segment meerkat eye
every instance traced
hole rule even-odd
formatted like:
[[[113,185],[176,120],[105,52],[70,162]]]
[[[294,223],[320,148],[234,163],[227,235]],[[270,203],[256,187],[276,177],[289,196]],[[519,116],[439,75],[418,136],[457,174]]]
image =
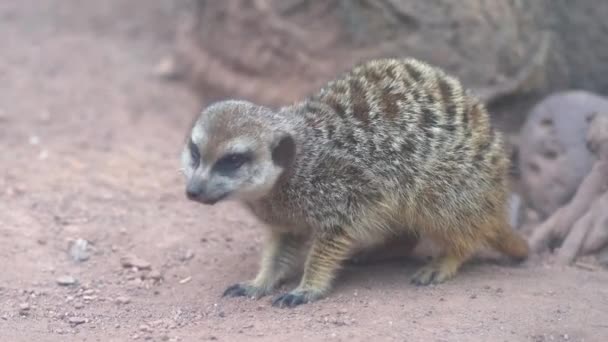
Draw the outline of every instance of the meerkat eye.
[[[251,160],[251,155],[247,153],[229,153],[220,158],[214,165],[214,170],[220,173],[229,173],[237,170],[243,165]]]
[[[195,143],[191,140],[190,140],[188,145],[192,161],[192,166],[197,168],[200,163],[200,154],[198,148]]]

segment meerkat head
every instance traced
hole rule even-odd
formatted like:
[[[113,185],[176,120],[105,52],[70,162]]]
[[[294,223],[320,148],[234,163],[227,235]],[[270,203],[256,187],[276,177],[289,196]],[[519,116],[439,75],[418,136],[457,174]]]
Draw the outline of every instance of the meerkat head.
[[[263,197],[271,190],[285,169],[289,167],[295,156],[296,145],[293,138],[281,117],[270,109],[247,102],[230,100],[213,104],[205,109],[192,127],[189,138],[182,151],[182,169],[186,179],[186,196],[191,200],[206,204],[214,204],[224,199],[253,200]]]

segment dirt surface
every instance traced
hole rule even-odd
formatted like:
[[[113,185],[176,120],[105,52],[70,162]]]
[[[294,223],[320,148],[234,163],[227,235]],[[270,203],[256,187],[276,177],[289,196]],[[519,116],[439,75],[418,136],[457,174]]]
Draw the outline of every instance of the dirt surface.
[[[268,300],[220,299],[225,286],[254,276],[264,229],[234,203],[203,208],[184,199],[178,160],[182,139],[198,103],[184,87],[160,82],[151,74],[155,64],[169,51],[177,14],[168,1],[118,0],[99,2],[31,0],[0,2],[0,218],[0,341],[203,341],[207,340],[302,341],[604,341],[608,340],[608,272],[594,268],[557,268],[542,260],[531,260],[518,268],[478,261],[467,265],[455,280],[439,286],[418,289],[409,284],[409,277],[419,265],[406,260],[346,268],[329,298],[290,310],[272,308]],[[78,238],[88,240],[88,259],[78,262],[71,260],[69,249]],[[122,267],[129,255],[137,256],[140,269]]]

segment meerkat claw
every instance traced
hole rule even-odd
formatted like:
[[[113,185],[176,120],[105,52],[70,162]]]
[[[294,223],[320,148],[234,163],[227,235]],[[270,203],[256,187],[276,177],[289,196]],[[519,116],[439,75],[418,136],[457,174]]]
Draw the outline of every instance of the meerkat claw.
[[[299,293],[286,293],[275,298],[272,304],[274,307],[278,307],[282,308],[286,307],[291,308],[303,304],[308,303],[305,294]]]
[[[222,297],[238,297],[242,296],[251,297],[258,299],[266,294],[264,290],[251,285],[243,284],[235,284],[230,286],[226,289],[222,295]]]
[[[240,284],[234,284],[226,289],[222,295],[222,297],[232,297],[245,296],[247,291],[245,287]]]
[[[434,267],[424,267],[424,268],[415,273],[411,279],[411,283],[417,286],[424,286],[437,283],[436,279],[438,278],[439,270]]]

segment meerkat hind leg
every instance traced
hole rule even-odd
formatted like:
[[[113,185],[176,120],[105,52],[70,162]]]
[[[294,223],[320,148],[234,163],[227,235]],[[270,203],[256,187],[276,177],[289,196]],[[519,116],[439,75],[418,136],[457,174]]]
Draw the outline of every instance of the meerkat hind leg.
[[[235,284],[229,287],[224,291],[223,296],[232,297],[243,296],[252,297],[258,299],[268,294],[295,271],[298,266],[298,262],[302,248],[305,244],[305,238],[303,237],[285,233],[280,233],[272,232],[269,240],[264,249],[260,268],[256,277],[252,280],[247,282]]]
[[[412,283],[419,286],[442,283],[451,278],[456,274],[464,262],[472,255],[472,251],[466,246],[459,246],[452,243],[443,243],[442,245],[445,249],[443,255],[424,266],[414,273],[411,280]]]
[[[334,277],[344,261],[350,256],[353,251],[353,241],[343,233],[333,233],[329,234],[322,234],[314,239],[306,262],[303,276],[298,287],[292,291],[276,297],[273,301],[273,306],[282,307],[293,307],[319,299],[329,291]]]

